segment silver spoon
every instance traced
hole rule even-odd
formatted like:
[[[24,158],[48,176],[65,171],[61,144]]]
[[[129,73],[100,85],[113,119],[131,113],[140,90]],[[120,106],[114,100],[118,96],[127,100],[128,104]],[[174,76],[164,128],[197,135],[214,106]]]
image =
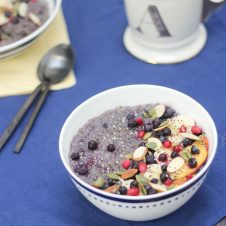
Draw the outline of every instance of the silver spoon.
[[[31,116],[19,139],[14,151],[18,153],[21,149],[24,143],[41,108],[45,100],[49,90],[51,84],[59,83],[66,78],[73,66],[74,58],[73,50],[70,45],[64,44],[60,44],[53,48],[43,57],[38,66],[37,71],[37,75],[41,82],[28,98],[18,112],[10,124],[6,129],[0,139],[0,149],[2,149],[5,144],[8,140],[27,111],[39,93],[41,93],[39,99],[36,104]]]

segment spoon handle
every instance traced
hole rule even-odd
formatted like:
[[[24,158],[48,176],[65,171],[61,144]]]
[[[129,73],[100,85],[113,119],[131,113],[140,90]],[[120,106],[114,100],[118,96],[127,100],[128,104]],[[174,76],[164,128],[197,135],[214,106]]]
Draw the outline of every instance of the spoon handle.
[[[22,147],[23,147],[24,142],[25,142],[28,135],[39,112],[47,96],[50,86],[50,84],[49,83],[45,83],[42,89],[38,102],[37,102],[33,111],[22,133],[18,141],[14,150],[15,153],[19,153],[20,152]]]
[[[27,99],[14,118],[9,125],[5,130],[3,134],[0,139],[0,150],[1,150],[12,134],[15,130],[18,125],[21,121],[21,120],[27,111],[38,94],[42,88],[43,87],[43,83],[37,86],[37,87]]]

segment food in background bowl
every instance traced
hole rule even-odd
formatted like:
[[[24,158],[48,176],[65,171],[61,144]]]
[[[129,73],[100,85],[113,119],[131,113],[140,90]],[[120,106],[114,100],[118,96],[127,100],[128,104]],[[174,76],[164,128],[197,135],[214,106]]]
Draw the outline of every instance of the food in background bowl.
[[[162,217],[176,210],[188,201],[198,190],[204,181],[216,154],[217,142],[217,133],[215,125],[211,117],[203,107],[192,98],[178,91],[164,87],[149,85],[132,85],[119,87],[105,91],[94,96],[87,100],[76,108],[67,119],[61,131],[59,142],[60,155],[65,168],[77,189],[87,200],[103,211],[111,215],[122,219],[140,221],[150,220]],[[133,106],[144,105],[148,103],[159,103],[167,105],[176,110],[181,115],[189,115],[190,118],[195,120],[197,124],[202,130],[208,139],[208,155],[206,162],[197,174],[186,182],[170,190],[150,195],[142,195],[134,196],[115,194],[98,189],[81,179],[81,176],[76,174],[70,164],[70,153],[72,146],[72,141],[75,135],[89,120],[97,117],[103,113],[112,109],[116,109],[120,106]],[[135,151],[128,149],[129,153]],[[199,135],[200,139],[204,135]],[[104,133],[101,138],[103,140]]]
[[[175,110],[168,106],[161,104],[152,105],[150,104],[131,107],[119,107],[109,110],[94,118],[89,120],[78,132],[71,143],[71,151],[69,157],[72,170],[84,181],[101,190],[115,194],[134,196],[143,195],[151,195],[173,189],[183,184],[196,175],[205,162],[208,156],[208,142],[205,134],[192,118],[187,115],[183,115],[177,114]]]
[[[21,0],[1,0],[0,5],[0,47],[11,43],[21,39],[25,37],[33,32],[41,26],[47,19],[49,15],[49,10],[48,6],[46,2],[42,0],[29,0],[25,1]]]

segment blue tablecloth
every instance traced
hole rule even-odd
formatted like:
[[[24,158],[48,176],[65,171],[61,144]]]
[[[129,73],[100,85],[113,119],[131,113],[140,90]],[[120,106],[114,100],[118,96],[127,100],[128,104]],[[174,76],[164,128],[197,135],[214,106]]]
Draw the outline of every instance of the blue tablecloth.
[[[75,67],[78,82],[75,87],[61,91],[51,92],[45,105],[20,155],[16,155],[12,151],[23,126],[18,129],[11,140],[0,154],[0,226],[14,225],[25,226],[48,225],[52,226],[71,225],[97,226],[134,225],[156,225],[212,225],[226,214],[226,155],[225,151],[226,143],[226,16],[226,7],[220,8],[206,23],[208,34],[208,41],[204,50],[195,58],[186,62],[174,65],[149,65],[138,60],[128,54],[123,45],[122,40],[123,32],[127,24],[122,0],[107,1],[103,0],[63,0],[63,7],[71,40],[77,56]],[[201,188],[190,201],[177,211],[164,218],[153,221],[137,223],[120,220],[105,214],[87,202],[75,188],[68,176],[61,162],[58,152],[58,139],[61,127],[70,112],[84,100],[99,92],[115,86],[142,83],[164,85],[184,92],[199,101],[212,115],[216,123],[219,134],[219,145],[217,155],[206,180]],[[0,134],[5,129],[27,96],[0,98]]]

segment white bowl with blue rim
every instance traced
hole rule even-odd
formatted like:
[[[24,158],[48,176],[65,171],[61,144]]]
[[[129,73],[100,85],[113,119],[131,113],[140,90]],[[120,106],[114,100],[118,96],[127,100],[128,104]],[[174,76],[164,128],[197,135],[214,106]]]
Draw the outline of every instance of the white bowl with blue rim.
[[[60,134],[59,143],[60,156],[65,167],[74,184],[86,199],[98,208],[107,213],[118,218],[135,221],[143,221],[157,219],[173,212],[187,202],[197,191],[206,178],[209,168],[214,158],[217,148],[217,133],[215,125],[210,115],[200,104],[190,97],[178,91],[165,87],[150,85],[130,85],[115,88],[102,92],[90,98],[76,108],[69,116],[64,124]],[[120,106],[133,106],[141,104],[147,104],[150,103],[162,103],[170,106],[176,110],[179,114],[186,114],[195,119],[197,123],[201,126],[206,133],[209,143],[209,150],[208,159],[205,165],[197,175],[182,185],[166,192],[145,196],[125,196],[108,193],[95,188],[81,180],[72,170],[69,163],[69,157],[70,145],[73,137],[84,124],[90,119],[99,115],[105,111]]]
[[[57,14],[61,6],[62,0],[41,0],[47,3],[49,11],[49,15],[46,21],[38,28],[33,32],[21,39],[11,43],[5,45],[0,47],[0,60],[12,56],[19,54],[22,51],[33,44],[40,36],[49,26],[53,21]]]

